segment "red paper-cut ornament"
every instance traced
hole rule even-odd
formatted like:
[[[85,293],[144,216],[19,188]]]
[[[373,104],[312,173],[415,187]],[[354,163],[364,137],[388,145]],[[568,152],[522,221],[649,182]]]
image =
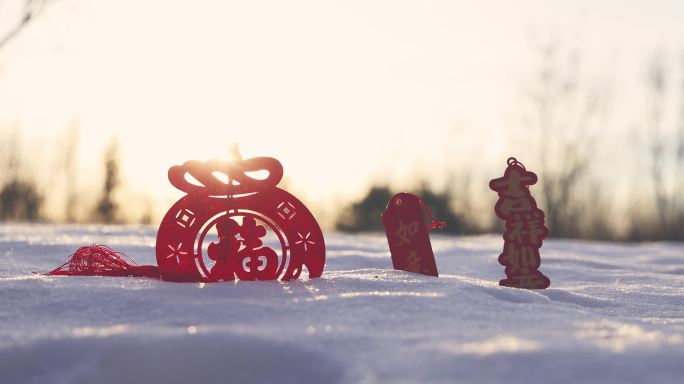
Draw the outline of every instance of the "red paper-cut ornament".
[[[425,206],[423,200],[413,194],[405,193],[398,193],[388,203],[382,217],[387,237],[394,269],[434,276],[439,276],[428,232],[437,227],[444,227],[446,223],[435,220]],[[423,209],[431,221],[430,225],[426,226]]]
[[[523,164],[512,157],[507,160],[508,165],[503,177],[491,180],[489,184],[490,188],[498,193],[499,198],[495,206],[495,212],[498,217],[505,221],[506,228],[503,237],[505,241],[503,250],[498,259],[499,263],[505,266],[506,279],[502,280],[498,283],[503,286],[531,289],[544,289],[550,285],[550,280],[538,270],[541,263],[539,250],[549,231],[544,225],[544,212],[536,206],[536,202],[530,193],[529,187],[537,182],[537,175],[532,172],[526,170]]]
[[[169,168],[169,180],[173,186],[188,194],[174,204],[163,218],[157,234],[156,256],[160,274],[164,280],[200,282],[248,280],[298,279],[305,265],[310,278],[321,277],[325,262],[325,246],[322,232],[314,217],[301,201],[277,186],[283,175],[283,168],[278,160],[268,157],[257,157],[243,160],[235,149],[233,161],[189,161],[180,166]],[[261,179],[253,177],[248,173],[268,172],[268,176]]]

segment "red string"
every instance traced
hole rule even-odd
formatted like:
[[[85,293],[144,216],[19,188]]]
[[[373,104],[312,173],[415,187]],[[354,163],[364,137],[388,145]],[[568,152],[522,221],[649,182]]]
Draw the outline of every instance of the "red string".
[[[507,165],[509,166],[513,166],[518,165],[523,168],[522,169],[526,171],[526,169],[523,163],[519,162],[515,157],[509,157],[507,160]]]
[[[124,254],[116,251],[104,245],[81,246],[70,256],[68,261],[46,275],[90,276],[122,276],[143,277],[160,278],[157,266],[139,266]]]
[[[446,222],[436,220],[432,215],[429,209],[426,205],[422,198],[418,197],[421,206],[426,213],[431,222],[431,223],[427,228],[428,232],[429,231],[435,228],[441,228],[446,227]]]

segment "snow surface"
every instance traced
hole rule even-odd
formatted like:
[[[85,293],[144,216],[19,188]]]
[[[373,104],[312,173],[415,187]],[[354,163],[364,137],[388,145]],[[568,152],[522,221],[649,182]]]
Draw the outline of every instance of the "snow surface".
[[[249,282],[202,284],[170,283],[148,279],[92,277],[48,277],[31,273],[45,272],[61,264],[79,246],[101,242],[126,253],[140,264],[154,264],[155,229],[136,227],[89,227],[34,225],[0,225],[0,383],[356,383],[684,383],[684,244],[659,243],[636,245],[553,240],[546,241],[542,249],[542,271],[553,281],[550,289],[539,291],[519,290],[497,286],[504,269],[496,262],[502,243],[500,236],[462,237],[432,236],[440,278],[393,271],[384,234],[348,235],[327,233],[328,260],[323,278],[290,282]]]

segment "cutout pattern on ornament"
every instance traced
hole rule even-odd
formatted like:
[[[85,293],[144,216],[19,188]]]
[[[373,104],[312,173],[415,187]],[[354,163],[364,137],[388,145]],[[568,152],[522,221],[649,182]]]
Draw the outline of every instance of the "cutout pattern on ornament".
[[[490,189],[498,193],[499,198],[495,206],[495,212],[498,217],[505,221],[504,248],[498,259],[499,263],[505,266],[506,279],[502,280],[498,283],[502,286],[531,289],[544,289],[550,285],[550,280],[538,270],[541,264],[541,259],[539,250],[548,233],[548,229],[544,225],[544,212],[536,206],[536,202],[529,191],[529,187],[537,182],[537,175],[525,169],[524,165],[512,157],[507,160],[508,165],[503,177],[491,180],[489,184]]]
[[[322,232],[314,217],[301,201],[277,186],[283,175],[283,168],[278,160],[268,157],[257,157],[244,160],[237,154],[234,161],[189,161],[180,166],[169,168],[169,179],[172,185],[187,194],[171,207],[162,221],[157,236],[156,255],[160,273],[164,280],[201,282],[243,280],[297,279],[305,266],[310,278],[321,277],[325,262],[325,246]],[[256,173],[269,173],[265,178],[251,177]]]

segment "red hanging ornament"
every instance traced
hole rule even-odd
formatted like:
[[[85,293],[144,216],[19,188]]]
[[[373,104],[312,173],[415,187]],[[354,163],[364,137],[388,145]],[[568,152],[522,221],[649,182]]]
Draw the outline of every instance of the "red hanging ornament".
[[[544,212],[536,206],[536,202],[530,193],[529,187],[537,182],[537,175],[525,169],[524,165],[512,157],[507,160],[508,165],[503,177],[491,180],[489,184],[490,188],[498,193],[499,198],[495,206],[495,212],[498,217],[505,221],[506,228],[503,237],[505,241],[503,250],[498,259],[499,263],[505,266],[506,279],[501,280],[499,284],[503,286],[531,289],[544,289],[550,285],[550,280],[538,270],[541,263],[539,250],[549,231],[544,225]]]
[[[434,276],[438,276],[437,268],[428,233],[429,230],[446,226],[444,222],[435,220],[420,197],[407,193],[398,193],[390,200],[382,216],[390,250],[394,269]],[[431,224],[426,227],[424,212],[430,218]]]
[[[243,160],[235,149],[233,161],[189,161],[180,166],[169,168],[169,180],[172,185],[187,194],[172,206],[164,217],[157,234],[156,255],[160,273],[163,280],[200,282],[244,280],[298,279],[305,265],[311,278],[321,277],[325,262],[325,245],[321,229],[313,216],[300,200],[276,186],[283,176],[283,168],[278,160],[268,157],[257,157]],[[249,173],[268,172],[268,176],[262,179],[251,177]]]
[[[123,254],[103,245],[84,246],[78,249],[64,264],[46,275],[116,276],[152,277],[172,281],[209,282],[216,281],[247,280],[298,279],[305,265],[311,278],[321,277],[325,262],[325,245],[320,227],[310,212],[298,199],[276,186],[283,176],[282,166],[275,158],[261,157],[243,160],[235,148],[233,162],[210,161],[206,162],[188,161],[182,166],[174,166],[169,171],[169,181],[177,188],[187,193],[168,211],[161,224],[157,236],[156,251],[158,266],[138,266]],[[269,175],[263,179],[253,178],[247,173],[267,171]],[[270,247],[265,241],[280,245],[275,249]],[[188,176],[194,179],[195,183],[188,180]]]

